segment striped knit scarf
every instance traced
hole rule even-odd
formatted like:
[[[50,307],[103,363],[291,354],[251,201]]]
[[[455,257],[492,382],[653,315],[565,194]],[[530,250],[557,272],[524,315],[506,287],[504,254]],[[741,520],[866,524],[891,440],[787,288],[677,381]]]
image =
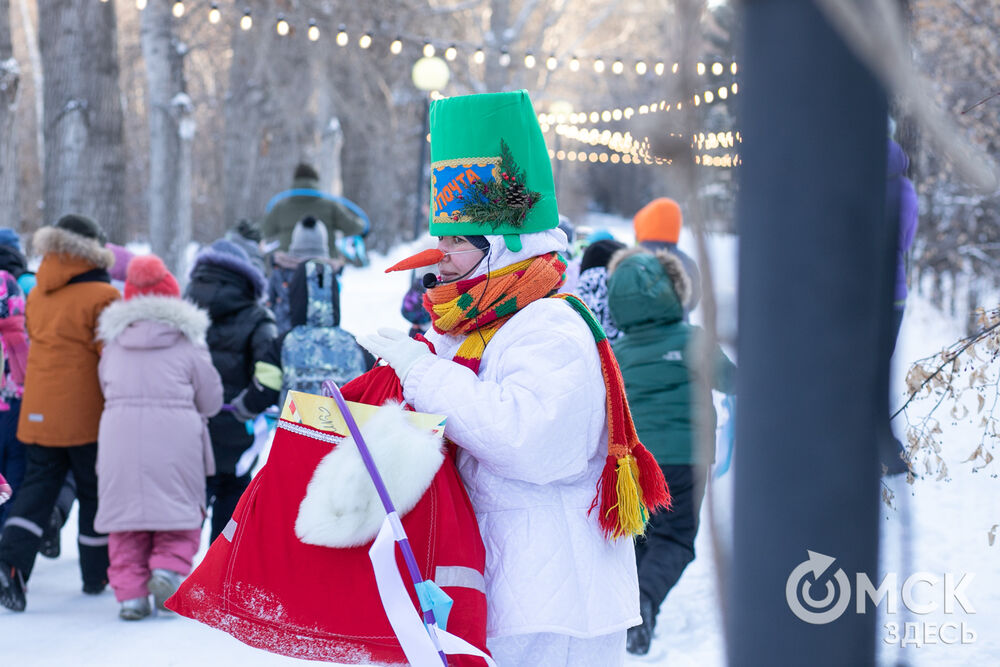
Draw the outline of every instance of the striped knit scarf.
[[[607,337],[591,311],[575,295],[559,294],[587,323],[596,341],[605,385],[608,431],[608,454],[591,509],[598,508],[600,526],[608,539],[643,534],[651,510],[670,507],[670,496],[661,471],[654,458],[638,440],[627,402],[621,373]],[[555,252],[509,266],[479,277],[433,288],[424,296],[424,303],[437,333],[466,336],[452,360],[478,373],[486,344],[508,319],[531,302],[549,295],[563,283],[565,265]]]

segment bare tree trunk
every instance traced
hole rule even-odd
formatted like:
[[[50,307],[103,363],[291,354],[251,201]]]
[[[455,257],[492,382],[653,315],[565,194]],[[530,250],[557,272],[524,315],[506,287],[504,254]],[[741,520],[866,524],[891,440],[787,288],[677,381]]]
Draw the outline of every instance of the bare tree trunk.
[[[230,72],[230,84],[225,106],[226,130],[224,142],[225,168],[223,183],[225,203],[224,212],[226,227],[232,226],[239,218],[262,219],[268,201],[274,194],[289,187],[296,163],[308,159],[313,152],[316,133],[314,88],[308,50],[300,37],[281,37],[273,30],[255,29],[250,31],[234,30],[233,59]],[[272,5],[259,0],[248,5],[263,14]]]
[[[40,51],[45,74],[44,89],[45,172],[44,183],[45,220],[52,222],[62,215],[71,212],[89,215],[99,222],[113,241],[123,241],[124,223],[122,209],[125,187],[123,116],[119,78],[116,20],[113,3],[87,2],[60,3],[38,2],[39,24],[46,27],[39,34]]]
[[[20,219],[17,183],[18,171],[15,118],[20,78],[19,66],[13,55],[13,47],[11,37],[9,0],[0,0],[0,220],[18,229]]]
[[[44,141],[43,122],[44,104],[43,95],[44,81],[37,37],[26,0],[18,0],[24,39],[27,49],[33,83],[35,111],[36,147],[39,173],[44,173]]]
[[[186,92],[184,61],[187,47],[176,38],[172,30],[173,18],[168,3],[152,3],[141,14],[141,45],[147,73],[150,150],[149,227],[152,251],[163,259],[168,268],[177,275],[184,275],[184,251],[191,238],[191,145],[195,130],[192,102]]]
[[[343,195],[342,168],[341,158],[344,141],[344,134],[337,116],[332,116],[329,121],[323,129],[319,145],[319,153],[313,161],[322,178],[321,183],[329,193],[339,196]]]

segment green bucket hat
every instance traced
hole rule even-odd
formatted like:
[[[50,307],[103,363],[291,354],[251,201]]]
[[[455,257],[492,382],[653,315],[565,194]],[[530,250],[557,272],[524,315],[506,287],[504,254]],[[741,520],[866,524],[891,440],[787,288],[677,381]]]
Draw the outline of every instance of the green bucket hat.
[[[520,235],[557,228],[559,220],[550,157],[527,90],[452,97],[433,102],[430,110],[431,182],[430,233],[435,236],[474,235],[504,235],[507,248],[516,253],[522,247]]]

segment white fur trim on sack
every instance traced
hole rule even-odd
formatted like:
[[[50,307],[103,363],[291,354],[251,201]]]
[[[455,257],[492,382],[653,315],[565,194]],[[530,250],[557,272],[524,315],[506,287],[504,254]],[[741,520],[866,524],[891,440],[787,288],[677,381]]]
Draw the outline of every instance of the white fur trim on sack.
[[[385,517],[385,511],[352,437],[347,437],[320,461],[307,487],[306,494],[300,506],[295,526],[296,536],[306,544],[339,548],[348,548],[367,544],[374,539]],[[415,427],[406,419],[404,407],[397,403],[388,403],[380,408],[359,430],[385,483],[396,510],[402,516],[414,507],[428,488],[444,460],[441,436]]]

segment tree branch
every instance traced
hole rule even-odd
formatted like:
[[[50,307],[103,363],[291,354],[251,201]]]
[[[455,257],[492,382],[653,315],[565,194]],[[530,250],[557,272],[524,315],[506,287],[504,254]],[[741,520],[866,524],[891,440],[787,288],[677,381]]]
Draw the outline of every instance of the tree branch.
[[[955,359],[970,347],[984,338],[988,334],[1000,327],[1000,320],[998,322],[967,338],[960,340],[961,346],[954,354],[947,355],[945,359],[937,368],[933,373],[926,378],[917,389],[913,391],[901,407],[894,412],[890,417],[890,421],[903,412],[914,399],[927,385],[932,380],[949,364],[953,363]]]

